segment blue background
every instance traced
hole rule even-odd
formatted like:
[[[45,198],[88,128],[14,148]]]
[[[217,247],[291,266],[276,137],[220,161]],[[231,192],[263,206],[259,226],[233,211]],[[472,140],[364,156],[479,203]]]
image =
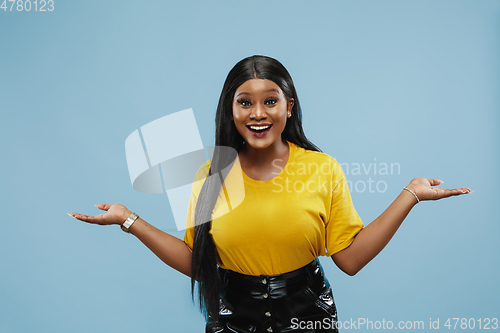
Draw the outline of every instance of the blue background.
[[[122,203],[155,226],[170,232],[175,225],[166,195],[134,192],[126,165],[124,143],[127,136],[142,125],[173,112],[193,108],[204,145],[213,144],[215,110],[224,79],[236,61],[254,54],[270,55],[284,64],[294,79],[303,111],[305,132],[316,145],[342,163],[400,163],[400,172],[390,175],[347,175],[352,182],[385,181],[387,191],[352,191],[353,202],[366,225],[378,216],[413,177],[436,177],[445,181],[443,187],[470,187],[474,194],[416,205],[386,249],[353,278],[345,275],[326,257],[321,258],[334,291],[340,319],[425,321],[440,319],[441,331],[447,317],[471,318],[500,317],[498,281],[500,277],[499,213],[500,2],[496,0],[469,1],[362,1],[306,0],[240,1],[56,1],[54,12],[0,12],[0,72],[1,148],[0,332],[204,332],[204,319],[190,299],[190,280],[159,261],[141,242],[114,226],[104,227],[82,223],[65,215],[69,212],[96,214],[95,202]]]

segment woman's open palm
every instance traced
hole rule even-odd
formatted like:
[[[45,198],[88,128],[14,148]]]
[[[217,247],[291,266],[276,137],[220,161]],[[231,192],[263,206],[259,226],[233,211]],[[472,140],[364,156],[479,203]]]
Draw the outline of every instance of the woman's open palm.
[[[420,200],[436,200],[448,197],[471,193],[471,190],[468,188],[458,188],[452,189],[436,188],[431,186],[436,186],[442,184],[444,181],[437,179],[429,179],[420,177],[412,180],[407,187],[415,192],[419,199]]]
[[[109,225],[116,224],[121,225],[127,218],[131,213],[126,207],[120,204],[114,204],[100,203],[94,206],[100,209],[106,211],[106,213],[93,216],[80,214],[74,212],[69,215],[79,220],[84,221],[90,223],[102,225]]]

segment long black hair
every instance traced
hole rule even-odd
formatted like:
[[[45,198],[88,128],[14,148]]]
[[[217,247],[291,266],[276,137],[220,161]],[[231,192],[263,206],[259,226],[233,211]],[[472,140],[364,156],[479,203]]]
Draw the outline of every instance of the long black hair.
[[[235,161],[237,154],[227,154],[222,147],[232,147],[236,153],[244,147],[244,140],[237,130],[232,119],[232,106],[234,95],[238,87],[248,80],[253,79],[267,79],[272,81],[280,87],[287,99],[294,98],[294,103],[290,118],[288,118],[281,138],[308,150],[319,151],[321,150],[308,140],[303,132],[300,105],[292,79],[285,67],[278,61],[267,56],[255,55],[238,62],[230,71],[225,81],[218,104],[215,121],[216,125],[215,148],[208,175],[201,189],[195,209],[195,231],[193,244],[191,282],[191,290],[194,299],[194,285],[198,279],[200,309],[205,315],[217,319],[219,312],[219,296],[222,289],[221,282],[217,270],[217,255],[213,240],[209,232],[211,228],[211,217],[224,179],[220,172]],[[218,173],[220,177],[209,177]]]

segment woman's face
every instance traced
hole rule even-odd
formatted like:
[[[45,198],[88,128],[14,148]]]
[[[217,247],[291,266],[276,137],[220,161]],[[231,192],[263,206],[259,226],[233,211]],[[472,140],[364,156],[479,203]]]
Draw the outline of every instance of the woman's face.
[[[287,118],[291,117],[291,111],[294,103],[293,98],[287,99],[282,91],[277,84],[270,80],[264,79],[252,79],[247,81],[237,88],[234,96],[232,105],[233,115],[232,119],[238,131],[248,145],[256,149],[264,149],[276,143],[281,144],[281,136],[286,124]]]

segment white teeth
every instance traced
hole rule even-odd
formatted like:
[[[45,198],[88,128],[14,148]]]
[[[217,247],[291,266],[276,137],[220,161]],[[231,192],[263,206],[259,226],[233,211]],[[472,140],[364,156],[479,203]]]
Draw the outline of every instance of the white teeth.
[[[269,128],[272,125],[269,125],[265,126],[248,126],[253,130],[261,130]]]

